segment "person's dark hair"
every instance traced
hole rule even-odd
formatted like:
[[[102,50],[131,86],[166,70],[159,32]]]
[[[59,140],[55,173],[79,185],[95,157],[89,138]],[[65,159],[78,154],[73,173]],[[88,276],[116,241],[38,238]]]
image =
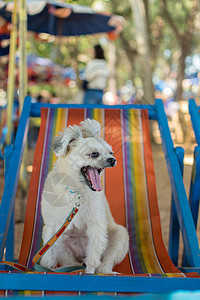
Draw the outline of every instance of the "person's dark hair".
[[[40,103],[41,103],[43,99],[42,95],[39,94],[37,98],[37,102]]]
[[[98,44],[94,46],[95,54],[95,58],[98,59],[105,59],[104,52],[104,51],[100,45]]]

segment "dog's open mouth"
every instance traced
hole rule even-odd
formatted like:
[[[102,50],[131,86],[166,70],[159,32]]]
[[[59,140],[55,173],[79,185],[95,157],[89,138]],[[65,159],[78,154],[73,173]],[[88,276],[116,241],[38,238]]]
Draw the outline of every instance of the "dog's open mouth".
[[[101,191],[102,189],[101,183],[100,180],[100,173],[104,170],[100,168],[99,169],[91,167],[92,166],[86,166],[81,168],[81,172],[83,175],[85,179],[87,184],[90,188],[91,190],[96,191]]]

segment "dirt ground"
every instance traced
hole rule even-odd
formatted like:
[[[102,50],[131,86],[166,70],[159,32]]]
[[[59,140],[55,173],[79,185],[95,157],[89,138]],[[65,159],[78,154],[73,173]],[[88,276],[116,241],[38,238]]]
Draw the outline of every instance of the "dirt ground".
[[[160,211],[161,220],[163,237],[166,247],[168,248],[169,221],[170,212],[171,196],[171,191],[169,178],[163,152],[162,150],[162,146],[154,143],[152,146],[153,148],[154,166],[155,164],[156,181],[158,200]],[[15,255],[17,259],[23,230],[23,220],[24,216],[23,205],[26,199],[21,197],[21,193],[20,190],[17,190],[16,201],[15,215],[16,219],[15,234]],[[184,181],[187,194],[189,193],[190,180],[191,176],[191,171],[192,167],[189,165],[184,165]],[[3,192],[4,181],[3,168],[2,162],[1,161],[0,172],[0,199],[1,199]],[[186,156],[192,157],[194,146],[193,144],[186,144],[182,145],[185,149]],[[28,152],[28,160],[31,165],[33,154],[33,150]],[[200,239],[200,221],[199,219],[198,230],[198,236]],[[30,179],[30,174],[28,176]]]

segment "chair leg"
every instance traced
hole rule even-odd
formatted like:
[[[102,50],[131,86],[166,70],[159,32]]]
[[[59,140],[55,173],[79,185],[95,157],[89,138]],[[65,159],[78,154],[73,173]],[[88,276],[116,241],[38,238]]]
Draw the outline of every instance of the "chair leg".
[[[194,160],[192,174],[190,189],[189,201],[191,209],[192,214],[194,221],[195,228],[197,227],[198,213],[199,208],[200,190],[199,188],[200,184],[200,146],[196,146],[194,150]]]
[[[174,198],[173,194],[172,192],[171,205],[170,219],[169,238],[169,246],[168,251],[171,258],[175,266],[179,265],[178,264],[179,246],[179,236],[180,230],[177,213]],[[175,150],[177,156],[181,171],[181,172],[183,176],[183,165],[184,153],[184,149],[181,147],[176,147]]]
[[[191,267],[198,267],[200,264],[200,253],[199,244],[196,233],[196,230],[194,226],[193,219],[189,205],[188,199],[183,181],[182,176],[177,157],[174,150],[174,145],[170,133],[167,121],[167,117],[164,113],[163,102],[159,99],[157,99],[156,102],[157,111],[159,128],[161,129],[162,144],[165,155],[169,175],[172,189],[177,210],[178,217],[180,228],[182,234],[183,240],[185,247],[188,260]]]
[[[6,243],[5,260],[8,261],[13,261],[14,259],[15,233],[15,208],[14,206],[13,210],[9,227],[7,239]],[[6,180],[10,162],[10,158],[13,151],[13,145],[9,145],[5,147],[5,182]]]
[[[189,202],[193,219],[194,221],[195,228],[197,228],[198,213],[199,209],[200,191],[199,187],[200,185],[200,146],[196,146],[194,150],[194,159],[192,171],[191,181],[190,185]],[[184,249],[183,256],[183,260],[182,265],[185,266],[188,264],[185,255],[185,251]]]

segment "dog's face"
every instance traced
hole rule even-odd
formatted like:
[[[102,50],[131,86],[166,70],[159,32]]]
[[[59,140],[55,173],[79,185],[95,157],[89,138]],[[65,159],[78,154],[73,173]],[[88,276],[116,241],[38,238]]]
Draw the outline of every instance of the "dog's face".
[[[97,121],[88,119],[82,122],[81,121],[81,126],[72,126],[65,129],[64,133],[54,139],[53,148],[54,151],[57,156],[62,157],[63,163],[68,162],[68,165],[70,165],[70,169],[77,175],[77,179],[83,184],[88,186],[92,191],[101,191],[102,187],[100,181],[100,176],[102,172],[106,167],[110,168],[116,166],[116,160],[113,155],[112,147],[100,137],[101,130],[100,125]],[[66,170],[67,173],[70,170]]]

